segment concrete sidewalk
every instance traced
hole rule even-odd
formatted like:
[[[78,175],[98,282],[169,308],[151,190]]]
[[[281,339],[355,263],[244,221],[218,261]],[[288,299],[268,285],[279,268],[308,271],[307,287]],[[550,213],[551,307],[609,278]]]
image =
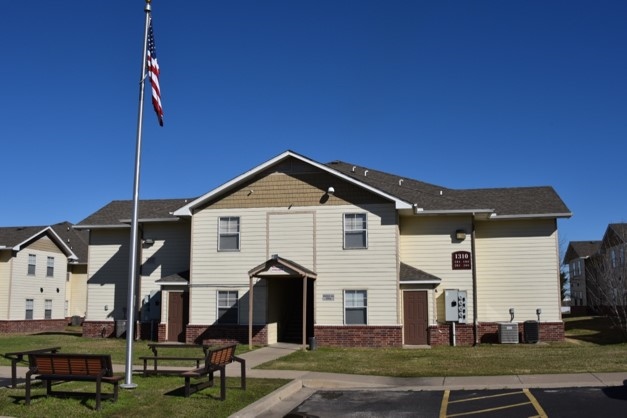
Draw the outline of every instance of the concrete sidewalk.
[[[347,390],[375,390],[379,389],[408,391],[447,390],[515,389],[530,388],[589,387],[603,387],[622,386],[627,384],[627,372],[619,373],[588,373],[549,375],[521,375],[501,376],[405,378],[363,375],[355,375],[300,371],[267,370],[253,369],[258,365],[282,357],[300,349],[301,345],[287,344],[277,344],[245,353],[240,356],[246,359],[247,378],[278,378],[292,380],[288,384],[231,416],[240,418],[257,417],[271,417],[284,416],[318,390],[340,389]],[[10,386],[11,366],[0,366],[0,387]],[[227,376],[240,376],[240,363],[233,363],[227,367]],[[23,383],[27,367],[18,367],[17,372],[18,384]],[[124,373],[125,365],[115,364],[114,373]],[[142,367],[135,366],[134,371]],[[190,367],[183,367],[183,371]]]

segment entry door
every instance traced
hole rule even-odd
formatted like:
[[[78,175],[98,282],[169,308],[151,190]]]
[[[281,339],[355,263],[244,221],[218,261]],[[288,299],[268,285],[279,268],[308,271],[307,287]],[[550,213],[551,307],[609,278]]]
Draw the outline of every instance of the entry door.
[[[188,292],[170,292],[168,300],[168,341],[174,341],[185,342],[185,326],[188,321]]]
[[[428,336],[427,332],[428,324],[428,316],[427,291],[403,291],[404,315],[404,343],[407,345],[428,345]]]

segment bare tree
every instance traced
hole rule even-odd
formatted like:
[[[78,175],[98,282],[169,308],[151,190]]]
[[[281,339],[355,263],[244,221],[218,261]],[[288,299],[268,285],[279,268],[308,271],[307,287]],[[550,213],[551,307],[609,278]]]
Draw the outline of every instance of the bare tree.
[[[619,329],[625,339],[627,338],[627,263],[625,262],[624,249],[620,246],[609,249],[605,252],[594,255],[586,265],[586,275],[588,295],[588,303],[596,313],[607,315],[610,319],[615,327]]]

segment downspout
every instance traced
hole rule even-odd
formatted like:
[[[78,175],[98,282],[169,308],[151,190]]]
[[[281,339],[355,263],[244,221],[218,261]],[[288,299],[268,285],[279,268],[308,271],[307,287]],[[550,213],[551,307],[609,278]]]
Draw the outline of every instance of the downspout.
[[[473,218],[471,229],[471,246],[472,268],[472,277],[473,293],[473,321],[474,343],[475,346],[479,344],[478,314],[477,295],[477,287],[476,264],[476,248],[475,244],[476,234],[474,219]]]

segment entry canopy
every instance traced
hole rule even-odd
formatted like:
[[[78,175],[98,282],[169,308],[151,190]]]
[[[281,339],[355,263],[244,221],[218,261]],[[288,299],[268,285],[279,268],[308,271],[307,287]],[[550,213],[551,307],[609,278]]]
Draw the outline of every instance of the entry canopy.
[[[252,269],[248,273],[250,278],[256,277],[259,278],[304,278],[315,279],[317,278],[317,274],[299,264],[285,258],[281,258],[278,254],[274,254],[269,260]]]

